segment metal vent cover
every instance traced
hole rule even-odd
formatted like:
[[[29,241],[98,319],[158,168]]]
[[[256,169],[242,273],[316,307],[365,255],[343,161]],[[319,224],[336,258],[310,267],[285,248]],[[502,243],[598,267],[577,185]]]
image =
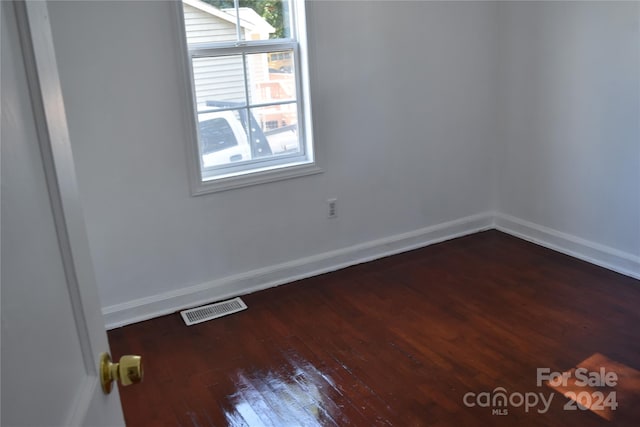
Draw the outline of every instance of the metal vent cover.
[[[187,326],[189,326],[235,313],[247,309],[246,304],[238,297],[233,299],[182,311],[180,313]]]

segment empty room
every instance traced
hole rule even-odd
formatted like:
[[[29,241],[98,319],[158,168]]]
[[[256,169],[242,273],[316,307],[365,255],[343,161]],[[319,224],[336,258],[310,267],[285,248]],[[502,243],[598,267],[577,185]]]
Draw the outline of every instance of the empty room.
[[[638,426],[640,415],[640,2],[632,1],[100,0],[60,1],[0,1],[1,61],[1,426],[567,426]]]

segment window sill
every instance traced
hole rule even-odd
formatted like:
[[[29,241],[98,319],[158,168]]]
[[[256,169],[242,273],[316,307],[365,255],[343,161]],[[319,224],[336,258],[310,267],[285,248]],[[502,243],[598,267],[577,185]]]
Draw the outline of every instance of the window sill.
[[[192,186],[192,196],[196,196],[250,186],[290,179],[305,176],[322,173],[323,171],[316,163],[310,162],[311,163],[291,164],[285,166],[275,167],[238,174],[216,177],[206,181],[199,180]]]

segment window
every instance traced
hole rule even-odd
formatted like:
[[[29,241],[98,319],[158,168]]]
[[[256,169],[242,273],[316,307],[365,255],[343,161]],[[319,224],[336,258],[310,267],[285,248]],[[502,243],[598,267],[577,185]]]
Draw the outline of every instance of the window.
[[[320,172],[315,162],[312,142],[305,41],[304,2],[299,0],[182,0],[182,7],[190,90],[188,94],[193,132],[190,151],[193,192],[199,194]]]

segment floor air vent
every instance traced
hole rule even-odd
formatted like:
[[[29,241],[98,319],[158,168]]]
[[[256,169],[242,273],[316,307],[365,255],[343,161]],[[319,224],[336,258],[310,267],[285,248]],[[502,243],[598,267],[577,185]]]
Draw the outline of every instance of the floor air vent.
[[[238,297],[233,299],[182,311],[180,313],[187,326],[196,324],[221,317],[241,311],[247,308],[246,304]]]

